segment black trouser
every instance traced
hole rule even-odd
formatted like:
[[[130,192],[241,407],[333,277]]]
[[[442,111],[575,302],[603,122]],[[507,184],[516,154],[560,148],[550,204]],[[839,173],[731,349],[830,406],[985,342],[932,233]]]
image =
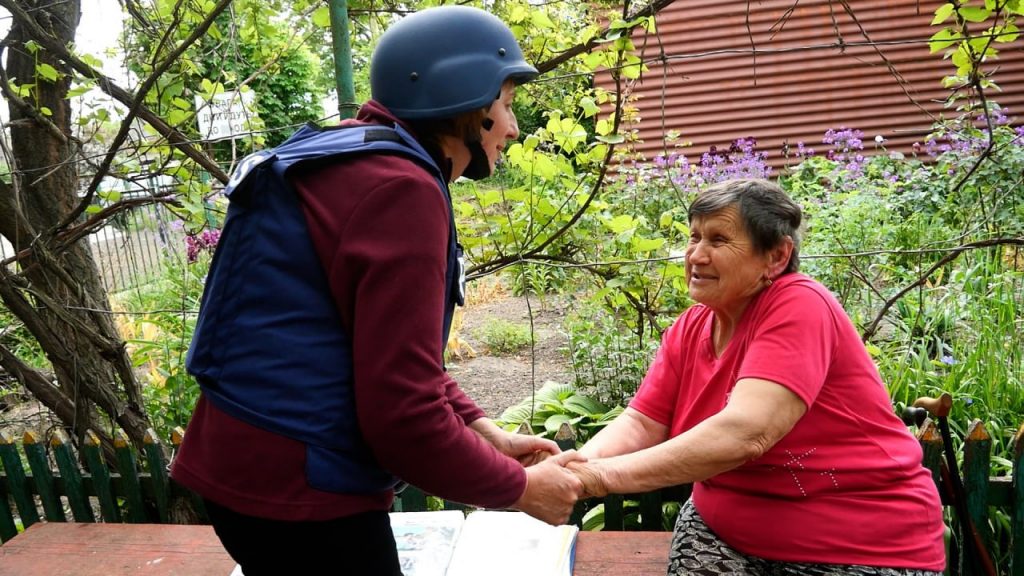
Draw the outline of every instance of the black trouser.
[[[402,576],[395,542],[388,515],[385,511],[370,512],[324,521],[293,522],[273,520],[240,514],[208,500],[204,500],[208,515],[217,534],[228,553],[240,565],[245,576],[262,576],[300,574],[318,574],[346,576]]]

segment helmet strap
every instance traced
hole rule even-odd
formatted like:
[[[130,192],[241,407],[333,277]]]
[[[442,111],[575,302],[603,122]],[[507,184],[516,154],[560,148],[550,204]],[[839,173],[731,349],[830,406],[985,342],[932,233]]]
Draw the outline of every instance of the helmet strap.
[[[491,173],[490,162],[479,140],[466,140],[464,142],[470,153],[470,160],[467,166],[463,171],[462,176],[472,180],[479,180],[488,177]]]
[[[468,138],[463,141],[470,153],[470,161],[463,173],[462,176],[474,180],[479,180],[488,177],[491,173],[490,162],[482,146],[480,138],[474,139]],[[481,122],[481,127],[483,131],[490,131],[494,125],[494,121],[490,117],[485,117]]]

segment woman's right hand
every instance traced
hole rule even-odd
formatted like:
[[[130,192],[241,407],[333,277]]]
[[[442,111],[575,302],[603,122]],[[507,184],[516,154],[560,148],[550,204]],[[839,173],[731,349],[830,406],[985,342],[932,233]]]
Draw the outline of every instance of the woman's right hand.
[[[548,458],[540,463],[526,468],[527,486],[523,494],[512,507],[553,525],[565,524],[568,520],[575,504],[583,493],[583,484],[575,474],[565,467],[567,464],[585,461],[584,457],[573,449]]]

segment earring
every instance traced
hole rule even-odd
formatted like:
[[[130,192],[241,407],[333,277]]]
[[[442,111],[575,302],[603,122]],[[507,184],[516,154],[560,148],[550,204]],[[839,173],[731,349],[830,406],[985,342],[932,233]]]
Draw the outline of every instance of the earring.
[[[773,279],[766,275],[764,278],[765,284],[766,282],[766,287],[770,287],[773,283]]]

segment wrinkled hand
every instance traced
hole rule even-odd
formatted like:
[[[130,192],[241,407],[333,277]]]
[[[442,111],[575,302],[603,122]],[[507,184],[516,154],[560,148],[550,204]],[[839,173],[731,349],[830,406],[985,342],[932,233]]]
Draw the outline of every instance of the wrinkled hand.
[[[565,467],[568,463],[585,461],[585,457],[572,450],[548,458],[542,463],[527,468],[527,486],[524,493],[513,507],[541,520],[554,525],[563,524],[567,522],[576,502],[583,493],[583,484],[577,476]]]
[[[502,430],[500,435],[496,435],[489,440],[502,453],[516,459],[525,467],[537,464],[552,456],[560,454],[561,450],[556,443],[550,440],[530,435],[513,433]]]
[[[584,488],[584,497],[602,497],[608,494],[607,484],[605,480],[603,470],[599,461],[593,461],[589,462],[574,462],[567,465],[568,469],[572,471],[582,483]]]

